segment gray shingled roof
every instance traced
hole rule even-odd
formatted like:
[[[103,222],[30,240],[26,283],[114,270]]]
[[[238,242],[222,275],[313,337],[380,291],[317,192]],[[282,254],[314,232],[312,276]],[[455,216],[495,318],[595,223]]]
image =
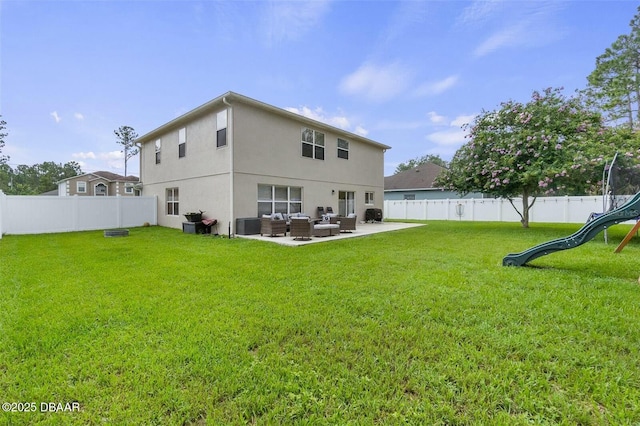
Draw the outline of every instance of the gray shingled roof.
[[[102,178],[108,181],[113,182],[117,181],[120,182],[132,182],[136,183],[139,182],[139,177],[135,176],[124,176],[114,173],[106,171],[97,171],[95,172],[85,173],[81,175],[72,176],[61,180],[55,183],[58,183],[77,178],[83,176],[93,176],[96,178]],[[94,180],[93,178],[89,180]]]
[[[445,168],[436,164],[428,162],[420,165],[412,169],[398,173],[394,175],[385,177],[384,190],[400,190],[431,189],[435,189],[433,183],[436,178]]]
[[[89,173],[101,177],[110,181],[117,181],[134,182],[138,182],[139,178],[135,176],[127,176],[127,177],[114,173],[106,171],[97,171],[95,172]]]

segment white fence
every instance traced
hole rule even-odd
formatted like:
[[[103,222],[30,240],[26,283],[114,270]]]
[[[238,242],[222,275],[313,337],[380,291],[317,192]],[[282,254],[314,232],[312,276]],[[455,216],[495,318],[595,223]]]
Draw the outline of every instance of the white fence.
[[[384,212],[385,218],[392,219],[442,220],[491,221],[520,222],[520,218],[508,200],[504,199],[484,199],[408,200],[384,200]],[[603,213],[603,198],[599,196],[567,196],[563,197],[538,197],[530,211],[530,222],[581,223],[585,223],[592,212]],[[522,199],[514,199],[513,201],[518,210],[522,212]]]
[[[0,191],[0,238],[5,234],[31,234],[78,231],[142,226],[146,222],[153,225],[157,224],[157,202],[156,197],[127,197],[123,196],[107,197],[93,197],[75,196],[69,197],[47,196],[8,196]]]

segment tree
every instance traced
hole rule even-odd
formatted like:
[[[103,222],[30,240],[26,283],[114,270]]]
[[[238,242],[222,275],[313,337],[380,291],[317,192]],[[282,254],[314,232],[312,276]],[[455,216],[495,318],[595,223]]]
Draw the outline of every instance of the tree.
[[[584,93],[591,102],[607,114],[608,119],[612,122],[622,120],[632,129],[637,128],[640,115],[640,6],[638,12],[630,22],[631,30],[630,34],[622,35],[601,55],[596,58],[596,69],[587,77],[588,86]]]
[[[0,165],[6,164],[10,157],[2,155],[2,148],[3,148],[5,144],[4,139],[7,135],[8,134],[3,132],[6,128],[6,123],[5,121],[1,119],[1,114],[0,117]]]
[[[121,126],[120,128],[113,131],[117,138],[117,143],[123,146],[124,159],[125,161],[124,175],[127,176],[127,163],[130,158],[134,156],[139,152],[139,148],[135,143],[135,141],[138,137],[138,135],[132,127],[128,126]]]
[[[443,167],[447,167],[447,162],[442,159],[439,155],[434,155],[430,154],[426,155],[412,159],[405,163],[401,163],[395,168],[394,174],[404,171],[409,170],[425,163],[430,162],[439,165]]]
[[[36,195],[56,189],[57,182],[66,178],[78,175],[82,173],[80,165],[76,162],[72,161],[64,164],[60,164],[52,162],[46,162],[30,166],[26,165],[20,165],[13,169],[6,164],[0,166],[0,175],[2,178],[0,181],[0,189],[9,194],[16,195]]]
[[[462,146],[455,154],[447,170],[436,179],[436,185],[464,194],[475,191],[508,199],[520,217],[523,227],[529,227],[529,211],[535,202],[537,196],[555,191],[570,191],[583,184],[584,176],[574,162],[584,145],[588,145],[603,132],[601,115],[584,107],[578,98],[565,99],[560,90],[548,88],[541,93],[534,91],[531,100],[526,104],[510,101],[501,104],[501,108],[495,111],[484,111],[475,118],[473,124],[464,126],[470,130],[467,136],[471,141]],[[518,209],[513,202],[513,197],[522,196],[522,209]]]

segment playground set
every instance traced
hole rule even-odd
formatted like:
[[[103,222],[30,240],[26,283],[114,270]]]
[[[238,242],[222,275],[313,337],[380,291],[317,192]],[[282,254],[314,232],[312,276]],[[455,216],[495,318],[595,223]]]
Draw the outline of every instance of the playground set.
[[[555,239],[538,245],[519,253],[505,255],[503,259],[503,266],[522,266],[540,257],[559,251],[574,248],[588,242],[601,232],[605,231],[605,242],[607,238],[606,230],[610,226],[631,220],[637,220],[635,225],[616,248],[615,253],[619,253],[640,229],[640,191],[618,207],[618,200],[616,196],[613,176],[616,170],[614,166],[617,157],[617,153],[610,164],[605,165],[603,173],[603,213],[592,213],[585,225],[573,234],[567,237]]]

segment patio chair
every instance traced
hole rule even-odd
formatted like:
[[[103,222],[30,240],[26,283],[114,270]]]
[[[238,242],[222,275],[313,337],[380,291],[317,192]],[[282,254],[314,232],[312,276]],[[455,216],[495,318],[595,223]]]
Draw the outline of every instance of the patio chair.
[[[333,210],[332,207],[326,207],[326,213],[329,214],[333,214]]]
[[[293,217],[290,221],[290,236],[295,238],[293,240],[303,239],[311,239],[313,234],[314,228],[313,222],[306,218],[297,218]]]
[[[284,220],[276,220],[269,217],[262,217],[261,220],[261,228],[260,235],[268,235],[272,237],[278,234],[284,234],[286,237],[287,227],[287,222]]]
[[[351,232],[356,230],[356,228],[357,216],[353,215],[353,216],[350,215],[346,217],[339,217],[338,219],[340,226],[340,232],[347,232],[351,233]]]
[[[320,206],[318,207],[317,208],[317,217],[320,218],[325,214],[324,207]]]

